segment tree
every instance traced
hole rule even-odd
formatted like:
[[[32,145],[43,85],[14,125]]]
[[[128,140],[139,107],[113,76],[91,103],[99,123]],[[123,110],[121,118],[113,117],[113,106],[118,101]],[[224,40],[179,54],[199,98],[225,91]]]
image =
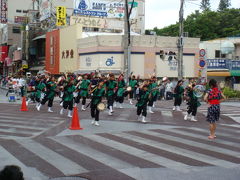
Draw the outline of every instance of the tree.
[[[202,9],[204,11],[210,10],[210,0],[202,0],[201,2],[200,9]]]
[[[230,9],[226,9],[223,11],[212,11],[210,10],[201,12],[197,11],[196,11],[187,17],[184,21],[184,32],[188,32],[189,37],[198,37],[202,39],[200,40],[208,40],[217,38],[228,37],[240,37],[240,9],[236,9],[232,8]],[[178,36],[179,28],[179,24],[178,22],[175,24],[173,24],[169,26],[159,29],[156,27],[152,30],[155,31],[157,35],[164,36]],[[149,32],[151,31],[150,29]]]
[[[220,0],[219,7],[218,6],[219,11],[222,11],[229,8],[231,5],[231,4],[230,0]]]

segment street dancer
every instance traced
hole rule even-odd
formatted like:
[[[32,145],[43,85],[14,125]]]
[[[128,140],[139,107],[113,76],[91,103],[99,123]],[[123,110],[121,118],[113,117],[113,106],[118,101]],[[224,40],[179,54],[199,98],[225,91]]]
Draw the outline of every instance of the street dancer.
[[[116,104],[118,101],[119,105],[119,108],[123,109],[121,108],[123,108],[122,104],[124,101],[125,88],[126,84],[124,79],[124,75],[122,74],[121,74],[118,79],[117,82],[117,86],[118,88],[116,94]]]
[[[188,118],[192,118],[189,120],[195,122],[198,120],[196,119],[195,119],[197,112],[197,108],[201,105],[199,101],[198,102],[198,97],[196,96],[194,92],[194,88],[196,85],[197,84],[194,83],[190,84],[187,88],[187,93],[186,91],[188,98],[189,98],[187,103],[188,105],[188,109],[187,113],[184,117],[184,120],[188,120]]]
[[[83,111],[87,110],[85,108],[86,101],[88,94],[89,91],[91,87],[91,82],[92,81],[88,80],[88,75],[85,74],[83,78],[83,79],[78,87],[77,87],[79,91],[78,95],[75,99],[75,102],[78,104],[79,103],[81,98],[82,98],[82,105],[81,110]]]
[[[212,89],[209,89],[204,97],[204,101],[208,103],[209,104],[207,116],[207,120],[209,123],[210,134],[208,137],[209,139],[213,139],[216,138],[215,132],[216,130],[216,123],[219,119],[220,115],[220,104],[223,100],[227,99],[226,98],[223,94],[218,88],[217,86],[217,82],[215,79],[211,79],[209,82],[209,87]]]
[[[142,115],[142,119],[141,122],[146,123],[147,121],[145,120],[147,115],[147,104],[149,100],[149,96],[150,94],[148,90],[148,86],[149,85],[146,84],[142,85],[142,87],[140,87],[139,91],[139,95],[138,97],[136,107],[137,105],[137,115],[139,120],[139,116]]]
[[[109,74],[109,79],[106,83],[106,94],[108,106],[109,112],[108,114],[111,116],[113,112],[113,107],[115,96],[115,91],[114,93],[116,86],[117,88],[117,82],[115,80],[114,74]]]
[[[46,93],[46,94],[42,101],[41,102],[41,103],[38,107],[37,105],[37,110],[40,111],[41,106],[45,104],[48,100],[48,112],[53,112],[51,108],[53,105],[53,101],[56,93],[55,90],[57,86],[55,82],[55,79],[52,75],[46,85],[47,90]]]
[[[63,106],[60,111],[61,116],[64,112],[64,108],[65,110],[68,109],[68,117],[72,117],[73,101],[74,97],[73,99],[73,91],[74,93],[76,89],[74,85],[74,80],[70,80],[66,86],[64,88],[63,101]]]
[[[181,111],[180,106],[182,102],[182,97],[184,92],[184,88],[182,87],[183,81],[181,80],[179,80],[174,90],[174,98],[175,96],[174,102],[173,111],[178,110],[176,111]]]
[[[152,109],[155,105],[155,103],[157,100],[158,95],[159,93],[159,89],[157,88],[156,77],[157,76],[152,76],[152,77],[148,86],[148,91],[150,92],[150,96],[148,105],[149,111],[150,113],[154,113],[152,110]]]
[[[103,82],[99,82],[99,85],[98,83],[97,88],[90,94],[94,94],[92,96],[91,104],[90,108],[91,106],[91,117],[95,119],[92,121],[92,125],[100,126],[99,125],[99,116],[100,112],[98,108],[97,107],[102,100],[103,95],[104,97],[105,91],[105,90],[103,86],[104,82],[102,81]]]
[[[135,75],[131,75],[129,78],[129,86],[131,87],[131,91],[129,93],[129,98],[130,104],[133,104],[132,99],[133,101],[134,94],[138,85],[138,82]]]

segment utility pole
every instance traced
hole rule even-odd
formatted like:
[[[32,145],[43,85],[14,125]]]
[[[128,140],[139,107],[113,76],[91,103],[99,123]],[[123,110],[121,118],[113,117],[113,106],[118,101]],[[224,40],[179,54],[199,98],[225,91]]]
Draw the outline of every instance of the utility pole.
[[[123,69],[124,75],[126,82],[128,82],[128,78],[130,74],[130,59],[131,55],[130,34],[130,28],[129,17],[128,0],[125,0],[125,4],[124,13],[125,11],[124,18],[124,34],[123,38],[124,52],[124,64]]]
[[[178,49],[178,78],[179,80],[183,78],[183,42],[184,34],[183,36],[184,23],[183,25],[184,19],[184,0],[181,0],[181,2],[179,14],[179,32]]]

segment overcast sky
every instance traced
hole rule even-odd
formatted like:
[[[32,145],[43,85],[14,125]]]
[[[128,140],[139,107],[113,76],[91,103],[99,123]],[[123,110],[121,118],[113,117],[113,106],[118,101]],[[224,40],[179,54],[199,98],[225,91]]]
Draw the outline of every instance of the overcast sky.
[[[155,27],[161,28],[167,26],[171,24],[175,24],[178,20],[180,4],[180,0],[145,0],[145,5],[146,9],[145,10],[146,15],[145,24],[146,22],[145,28],[147,29],[151,29]],[[201,0],[185,0],[185,7],[184,5],[185,11],[185,17],[195,11],[199,9],[199,7]],[[218,7],[219,3],[220,0],[210,0],[211,4],[211,9],[215,11]],[[240,0],[231,0],[232,7],[236,8],[240,8]]]

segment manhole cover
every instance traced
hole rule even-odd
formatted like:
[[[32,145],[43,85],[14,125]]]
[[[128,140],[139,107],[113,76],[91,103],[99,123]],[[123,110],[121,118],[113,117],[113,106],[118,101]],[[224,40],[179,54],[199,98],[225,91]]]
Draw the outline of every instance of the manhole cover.
[[[79,177],[59,177],[50,179],[51,180],[90,180],[85,178]]]

